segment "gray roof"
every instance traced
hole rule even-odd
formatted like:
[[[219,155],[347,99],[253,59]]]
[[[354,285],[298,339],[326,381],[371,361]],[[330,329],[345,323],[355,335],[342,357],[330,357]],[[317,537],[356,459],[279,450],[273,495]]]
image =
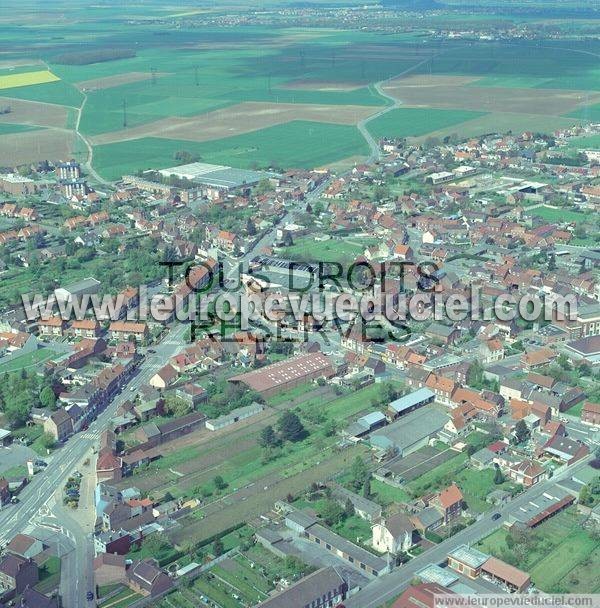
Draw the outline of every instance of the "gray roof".
[[[421,523],[422,523],[424,527],[428,527],[438,522],[444,518],[435,507],[427,507],[420,511],[416,516]]]
[[[314,601],[325,596],[331,591],[336,590],[346,582],[334,567],[326,567],[315,572],[302,579],[284,591],[270,598],[258,605],[261,608],[301,608],[312,605]]]
[[[292,511],[286,515],[285,519],[305,529],[315,524],[319,520],[314,517],[303,511]]]
[[[460,578],[453,571],[447,568],[442,568],[436,564],[430,564],[419,571],[415,574],[425,582],[437,583],[443,586],[448,587],[458,580]]]
[[[461,545],[453,551],[448,554],[449,557],[452,557],[461,562],[473,568],[478,568],[489,559],[490,556],[474,548],[465,545]]]
[[[476,452],[471,456],[471,460],[473,460],[482,464],[490,464],[495,456],[495,454],[487,448],[482,448]],[[537,416],[536,419],[537,421]]]
[[[382,509],[380,505],[337,484],[332,485],[332,494],[333,498],[341,502],[344,502],[349,499],[352,503],[356,510],[363,512],[374,518],[381,516]]]
[[[448,415],[436,409],[426,406],[406,415],[399,420],[376,432],[371,435],[370,440],[373,445],[387,449],[394,446],[402,450],[405,450],[416,443],[429,436],[433,436],[441,430],[449,419]]]
[[[430,389],[423,387],[396,400],[390,403],[389,407],[398,413],[400,413],[424,401],[433,399],[435,395]]]
[[[566,490],[562,489],[555,485],[549,490],[531,499],[527,504],[512,510],[510,513],[511,518],[522,523],[526,523],[539,515],[560,501],[572,495]]]
[[[309,528],[310,534],[319,539],[321,543],[325,543],[335,548],[352,557],[355,561],[364,564],[379,573],[387,567],[387,561],[356,545],[319,524],[315,524]]]

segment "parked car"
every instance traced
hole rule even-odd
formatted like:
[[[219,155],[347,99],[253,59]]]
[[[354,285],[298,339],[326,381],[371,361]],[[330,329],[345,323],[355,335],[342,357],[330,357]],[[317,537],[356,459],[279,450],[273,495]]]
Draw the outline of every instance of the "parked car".
[[[492,520],[496,521],[502,517],[500,513],[494,513],[492,516]]]

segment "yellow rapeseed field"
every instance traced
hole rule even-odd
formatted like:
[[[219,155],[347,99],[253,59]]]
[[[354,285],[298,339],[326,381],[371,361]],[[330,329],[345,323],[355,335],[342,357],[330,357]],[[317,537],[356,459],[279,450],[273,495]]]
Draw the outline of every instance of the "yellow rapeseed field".
[[[6,89],[53,82],[60,80],[55,74],[48,70],[41,70],[39,71],[35,71],[23,73],[15,74],[0,75],[0,89]]]

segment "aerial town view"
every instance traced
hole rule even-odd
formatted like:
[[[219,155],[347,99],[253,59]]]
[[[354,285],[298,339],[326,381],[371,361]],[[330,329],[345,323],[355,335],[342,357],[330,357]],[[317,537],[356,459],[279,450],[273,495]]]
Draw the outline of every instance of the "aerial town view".
[[[175,0],[0,0],[0,608],[293,608],[600,607],[600,4],[595,0]]]

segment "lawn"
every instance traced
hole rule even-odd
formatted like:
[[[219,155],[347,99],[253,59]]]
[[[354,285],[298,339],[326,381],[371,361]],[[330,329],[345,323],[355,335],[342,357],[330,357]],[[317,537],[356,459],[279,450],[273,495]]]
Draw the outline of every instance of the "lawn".
[[[126,608],[143,597],[139,594],[138,594],[127,588],[113,597],[105,603],[102,604],[103,608]]]
[[[293,121],[288,123],[267,128],[241,135],[201,143],[179,140],[149,138],[97,146],[94,153],[94,167],[107,179],[117,179],[126,173],[133,173],[141,169],[164,168],[177,164],[174,158],[176,151],[185,150],[201,158],[203,162],[228,165],[238,168],[267,168],[271,167],[294,168],[313,168],[352,156],[368,154],[368,146],[358,130],[353,126],[303,121]]]
[[[40,566],[40,578],[39,583],[34,587],[39,591],[45,594],[48,594],[58,587],[60,581],[61,561],[59,557],[51,556]]]
[[[395,487],[386,483],[376,479],[372,479],[371,484],[371,499],[385,507],[386,506],[395,503],[407,502],[412,499],[404,489]]]
[[[460,110],[427,109],[421,108],[399,108],[391,111],[373,120],[368,122],[368,130],[376,137],[398,137],[419,136],[484,116],[484,112]]]
[[[441,464],[406,484],[407,489],[413,496],[420,496],[427,492],[439,490],[455,481],[459,472],[464,469],[468,458],[467,453],[460,453],[449,460]]]
[[[510,483],[506,482],[496,485],[494,481],[495,470],[491,469],[486,469],[479,471],[467,468],[457,474],[455,480],[462,492],[470,511],[476,513],[480,513],[489,509],[491,505],[484,500],[490,492],[497,489],[507,490],[511,487]]]

